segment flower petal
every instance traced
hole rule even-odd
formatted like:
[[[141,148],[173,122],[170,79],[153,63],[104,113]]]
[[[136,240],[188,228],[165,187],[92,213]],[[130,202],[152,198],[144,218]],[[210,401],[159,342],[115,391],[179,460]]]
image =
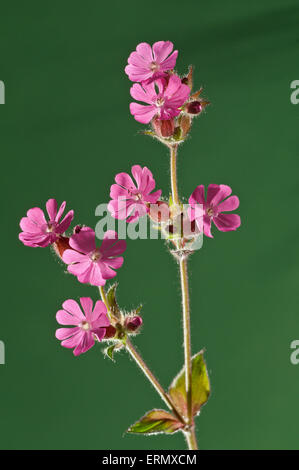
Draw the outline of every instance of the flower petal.
[[[64,340],[73,336],[80,331],[80,328],[78,327],[74,327],[72,328],[61,328],[57,329],[55,334],[56,338],[60,340]]]
[[[62,341],[61,345],[64,347],[69,348],[73,348],[77,346],[81,341],[85,333],[85,332],[78,328],[79,331],[73,335],[73,336]]]
[[[56,315],[56,319],[59,324],[64,325],[77,325],[80,323],[81,319],[80,319],[76,316],[72,315],[68,312],[64,310],[59,310]]]
[[[45,235],[43,231],[42,233],[41,226],[35,222],[31,219],[27,217],[23,217],[20,222],[20,226],[23,231],[26,232],[33,234],[37,234],[37,233]]]
[[[103,322],[101,326],[109,326],[110,324],[110,322],[107,316],[107,309],[103,301],[100,300],[96,301],[91,318],[93,323],[101,317],[103,320]]]
[[[136,48],[137,53],[147,62],[149,61],[149,62],[153,61],[153,57],[152,50],[151,46],[147,43],[143,42],[143,43],[138,44]]]
[[[176,49],[166,60],[164,60],[160,67],[160,70],[167,71],[175,68],[178,52]]]
[[[88,321],[92,320],[91,319],[92,310],[93,306],[93,302],[91,298],[87,297],[81,297],[80,300],[81,305],[85,315]]]
[[[77,234],[72,235],[69,241],[70,246],[75,250],[86,254],[91,252],[95,250],[96,249],[95,238],[95,234],[94,230],[88,227],[84,231],[82,230]]]
[[[218,229],[225,232],[229,231],[233,231],[237,229],[241,224],[241,220],[239,215],[235,214],[219,214],[218,216],[213,218],[213,221]]]
[[[217,207],[218,212],[220,213],[224,211],[232,211],[238,208],[239,206],[239,198],[236,196],[231,196],[224,201],[220,203]]]
[[[205,235],[211,238],[213,238],[213,235],[211,233],[211,218],[206,215],[203,218],[203,230]],[[200,230],[201,228],[199,224],[198,224],[197,224]],[[202,222],[201,225],[202,227]]]
[[[55,221],[58,222],[59,222],[60,219],[63,213],[66,206],[66,201],[63,201],[59,209],[55,218]]]
[[[57,226],[55,231],[60,234],[64,233],[69,227],[73,219],[74,215],[74,211],[72,210],[70,210],[66,215],[59,225]]]
[[[84,320],[84,316],[79,305],[75,300],[71,299],[67,299],[67,300],[63,302],[62,306],[65,311],[71,314],[78,319],[79,322],[83,320]]]
[[[116,183],[125,188],[131,191],[135,190],[137,189],[132,179],[128,173],[123,172],[116,175],[115,178]]]
[[[131,113],[137,121],[144,124],[148,124],[152,119],[158,112],[157,108],[156,107],[152,105],[144,106],[137,103],[130,103],[130,111]]]
[[[232,190],[229,186],[225,185],[210,184],[208,187],[207,196],[207,204],[210,204],[214,206],[218,205],[220,202],[231,194]]]
[[[38,225],[42,225],[47,223],[47,222],[45,218],[44,213],[40,208],[36,207],[31,209],[30,208],[27,212],[27,215],[32,221]]]
[[[88,351],[90,348],[94,346],[95,342],[94,338],[91,332],[84,332],[83,337],[82,335],[81,340],[73,352],[74,355],[77,356]]]
[[[63,261],[67,264],[76,263],[81,263],[86,261],[89,259],[87,255],[80,253],[75,250],[71,249],[67,249],[63,252],[62,257]]]
[[[130,90],[130,93],[133,99],[144,102],[150,104],[152,103],[152,96],[149,94],[147,94],[143,87],[140,84],[134,83]]]
[[[173,49],[173,43],[169,41],[159,41],[153,44],[153,48],[154,60],[159,63],[163,62],[172,51]]]
[[[57,213],[57,201],[54,199],[49,199],[46,203],[46,207],[49,217],[50,220],[53,221],[54,221]]]
[[[192,205],[196,205],[197,203],[202,204],[206,203],[205,202],[204,185],[198,185],[191,195],[189,199],[189,204]]]

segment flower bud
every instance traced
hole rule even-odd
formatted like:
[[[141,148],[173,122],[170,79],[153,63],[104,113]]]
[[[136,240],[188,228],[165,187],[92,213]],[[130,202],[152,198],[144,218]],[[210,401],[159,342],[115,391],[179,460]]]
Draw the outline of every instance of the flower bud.
[[[188,103],[187,102],[186,108],[186,112],[189,114],[197,115],[198,114],[202,111],[203,107],[201,101],[192,101]]]
[[[76,234],[80,233],[80,231],[81,231],[83,227],[80,225],[76,225],[73,229],[73,233]]]
[[[171,137],[174,133],[175,128],[174,119],[164,120],[162,120],[156,117],[152,121],[152,125],[154,130],[159,137]]]
[[[141,317],[137,315],[138,316],[130,316],[126,317],[125,322],[125,329],[129,332],[137,332],[137,331],[141,326],[143,322]]]
[[[62,256],[65,250],[70,249],[69,241],[69,237],[60,236],[54,243],[53,246],[54,249],[56,254],[62,259]]]

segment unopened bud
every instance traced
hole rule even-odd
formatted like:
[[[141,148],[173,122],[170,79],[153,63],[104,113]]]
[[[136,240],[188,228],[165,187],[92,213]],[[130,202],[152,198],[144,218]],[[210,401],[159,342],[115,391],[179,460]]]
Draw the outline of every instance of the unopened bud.
[[[62,260],[62,256],[65,250],[70,249],[69,240],[69,238],[67,237],[60,236],[55,242],[53,245],[55,251],[58,257],[59,256]]]
[[[153,128],[158,136],[161,137],[171,137],[174,133],[175,128],[174,119],[164,120],[162,120],[157,117],[153,119],[152,124]]]
[[[141,317],[139,316],[134,316],[132,317],[128,316],[125,320],[125,327],[127,331],[132,332],[136,332],[141,326],[143,322]]]
[[[201,102],[199,101],[192,101],[188,103],[187,102],[186,108],[186,112],[189,114],[197,115],[198,114],[202,111],[203,107]]]
[[[80,231],[81,231],[83,227],[80,225],[76,225],[73,229],[73,233],[76,234],[80,233]]]

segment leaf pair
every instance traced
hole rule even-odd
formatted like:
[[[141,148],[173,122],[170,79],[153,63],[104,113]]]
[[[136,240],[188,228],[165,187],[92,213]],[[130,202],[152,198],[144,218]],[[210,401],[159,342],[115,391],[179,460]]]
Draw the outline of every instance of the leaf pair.
[[[149,435],[161,433],[170,434],[184,428],[184,424],[171,414],[170,412],[162,410],[152,410],[147,413],[138,421],[129,428],[127,432]],[[192,357],[192,411],[193,417],[198,415],[202,406],[207,402],[210,392],[210,384],[206,366],[203,356],[203,350]],[[169,388],[169,395],[174,405],[183,416],[184,418],[188,418],[187,407],[187,403],[185,379],[185,368],[183,368],[175,378]]]

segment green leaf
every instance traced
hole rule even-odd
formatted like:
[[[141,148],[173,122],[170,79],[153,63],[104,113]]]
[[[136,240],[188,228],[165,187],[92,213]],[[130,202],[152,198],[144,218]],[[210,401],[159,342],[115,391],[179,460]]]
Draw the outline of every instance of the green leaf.
[[[179,421],[170,413],[166,411],[158,409],[156,409],[147,413],[138,421],[130,427],[127,431],[129,433],[135,433],[140,434],[151,435],[161,433],[171,434],[177,431],[183,427],[183,424]]]
[[[194,417],[199,413],[201,408],[208,400],[210,393],[210,384],[207,370],[203,355],[203,351],[201,351],[192,357],[192,412]],[[185,417],[187,417],[187,402],[185,386],[185,366],[172,382],[169,389],[169,393],[174,403]]]

